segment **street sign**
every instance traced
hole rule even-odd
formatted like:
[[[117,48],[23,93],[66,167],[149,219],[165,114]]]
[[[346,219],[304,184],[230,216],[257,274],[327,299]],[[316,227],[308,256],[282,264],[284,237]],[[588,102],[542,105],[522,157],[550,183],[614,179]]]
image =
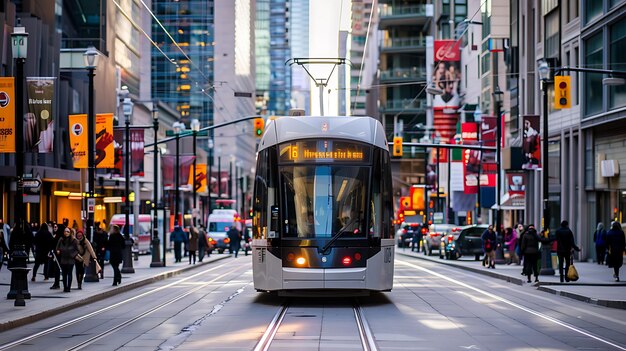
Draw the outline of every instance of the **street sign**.
[[[28,189],[38,189],[41,185],[41,181],[38,179],[23,179],[22,184],[23,188]]]
[[[88,198],[87,201],[87,212],[90,213],[94,213],[95,211],[95,198]]]
[[[444,213],[442,212],[435,212],[433,216],[433,223],[436,224],[443,224]]]

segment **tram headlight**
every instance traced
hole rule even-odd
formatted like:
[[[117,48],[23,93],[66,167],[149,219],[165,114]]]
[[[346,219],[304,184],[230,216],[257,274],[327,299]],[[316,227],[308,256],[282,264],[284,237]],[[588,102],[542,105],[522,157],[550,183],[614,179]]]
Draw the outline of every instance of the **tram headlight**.
[[[296,264],[299,265],[304,265],[306,263],[306,259],[303,257],[298,257],[296,260]]]

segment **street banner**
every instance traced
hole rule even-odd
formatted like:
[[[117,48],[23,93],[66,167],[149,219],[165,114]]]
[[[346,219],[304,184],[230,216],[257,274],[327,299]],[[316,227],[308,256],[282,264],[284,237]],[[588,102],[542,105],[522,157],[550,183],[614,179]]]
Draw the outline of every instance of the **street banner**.
[[[96,114],[96,147],[95,168],[114,168],[115,164],[114,149],[113,126],[113,113],[106,113],[104,114]]]
[[[523,117],[523,142],[522,140],[523,158],[522,169],[526,169],[533,170],[541,167],[541,151],[540,144],[541,140],[539,132],[540,129],[539,124],[539,115],[527,115]]]
[[[88,168],[88,144],[87,115],[85,114],[81,114],[77,115],[69,115],[70,141],[70,151],[71,149],[74,168]]]
[[[507,173],[507,181],[508,187],[507,187],[509,195],[525,195],[526,179],[526,173]]]
[[[480,168],[480,150],[463,149],[463,164],[464,186],[464,194],[474,194],[478,193],[479,182],[478,175]],[[473,122],[467,122],[462,124],[461,128],[462,132],[462,139],[464,144],[474,145],[478,143],[478,124]]]
[[[15,107],[14,100],[14,77],[0,77],[0,153],[15,153],[16,149],[15,140]],[[21,154],[20,157],[24,157]]]
[[[25,151],[30,152],[48,153],[53,151],[54,137],[54,128],[55,122],[52,113],[53,109],[52,102],[54,95],[54,91],[55,77],[31,77],[26,78],[28,99],[28,111],[25,116],[24,133]]]
[[[162,159],[163,183],[165,190],[175,189],[175,175],[174,171],[176,160],[176,155],[162,155],[161,158]],[[179,158],[179,185],[181,184],[188,183],[189,176],[190,172],[190,167],[193,163],[194,157],[193,155],[180,155]]]
[[[124,136],[124,130],[114,129],[114,166],[111,172],[114,175],[123,176],[125,175],[124,170],[123,154]]]
[[[144,177],[144,129],[131,129],[130,132],[131,159],[131,176],[135,176]]]
[[[456,127],[459,120],[459,114],[457,112],[461,104],[460,89],[460,82],[461,78],[460,63],[461,58],[460,49],[460,41],[456,40],[434,40],[434,61],[433,74],[431,78],[433,85],[442,91],[442,95],[433,95],[433,125],[442,142],[449,143],[456,132]]]
[[[207,191],[207,164],[197,164],[196,167],[195,177],[196,181],[196,192],[203,193]],[[193,163],[190,167],[188,184],[193,187],[193,179],[190,174],[193,174]]]

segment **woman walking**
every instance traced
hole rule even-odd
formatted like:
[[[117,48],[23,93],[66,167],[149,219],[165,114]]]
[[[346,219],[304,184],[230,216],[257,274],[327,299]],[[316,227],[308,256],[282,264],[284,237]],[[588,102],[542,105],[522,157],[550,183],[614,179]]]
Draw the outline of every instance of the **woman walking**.
[[[188,243],[187,247],[189,255],[189,264],[192,264],[192,257],[193,259],[193,264],[197,263],[196,262],[196,252],[198,249],[198,240],[199,236],[197,228],[195,226],[191,226],[189,232],[189,236]]]
[[[49,278],[49,268],[48,255],[53,248],[54,244],[54,239],[51,233],[50,233],[48,225],[44,223],[41,225],[39,230],[35,236],[34,240],[35,250],[35,263],[31,280],[34,282],[40,265],[43,265],[43,269],[44,279],[46,282]]]
[[[597,258],[597,262],[600,266],[605,264],[606,250],[607,249],[606,242],[606,231],[602,222],[599,222],[593,238],[595,245],[596,254]]]
[[[610,266],[612,266],[614,270],[614,277],[616,282],[620,282],[619,275],[619,271],[623,263],[623,256],[626,251],[626,240],[622,229],[620,223],[616,222],[612,222],[611,229],[607,232],[606,239],[609,252],[609,258],[608,258]]]
[[[70,292],[71,288],[73,267],[74,267],[74,261],[78,254],[78,244],[72,232],[72,228],[66,227],[63,233],[63,237],[57,242],[56,251],[57,257],[61,266],[62,276],[62,280],[64,288],[64,292]]]
[[[504,239],[505,241],[505,248],[508,250],[505,253],[506,264],[509,265],[513,263],[519,264],[519,259],[516,252],[516,249],[518,238],[517,234],[514,229],[509,227],[505,229]],[[507,252],[509,257],[507,259],[506,257]]]
[[[76,236],[77,241],[78,245],[78,253],[82,259],[75,261],[77,282],[78,286],[77,289],[80,290],[82,289],[82,284],[85,273],[85,267],[89,266],[93,257],[95,259],[96,255],[92,247],[90,242],[86,239],[82,230],[78,230]],[[99,273],[97,267],[96,268],[96,274]]]
[[[534,226],[531,223],[522,235],[520,249],[524,262],[523,275],[527,275],[527,282],[531,283],[531,275],[535,275],[535,282],[539,282],[538,277],[539,274],[537,265],[537,261],[539,257],[539,245],[540,239]]]

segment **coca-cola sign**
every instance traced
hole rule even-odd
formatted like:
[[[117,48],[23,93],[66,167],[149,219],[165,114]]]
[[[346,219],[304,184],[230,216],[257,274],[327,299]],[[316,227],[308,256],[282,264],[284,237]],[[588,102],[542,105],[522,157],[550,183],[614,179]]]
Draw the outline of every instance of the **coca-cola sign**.
[[[441,61],[460,61],[460,41],[454,40],[435,40],[434,43],[434,60],[435,64]]]

